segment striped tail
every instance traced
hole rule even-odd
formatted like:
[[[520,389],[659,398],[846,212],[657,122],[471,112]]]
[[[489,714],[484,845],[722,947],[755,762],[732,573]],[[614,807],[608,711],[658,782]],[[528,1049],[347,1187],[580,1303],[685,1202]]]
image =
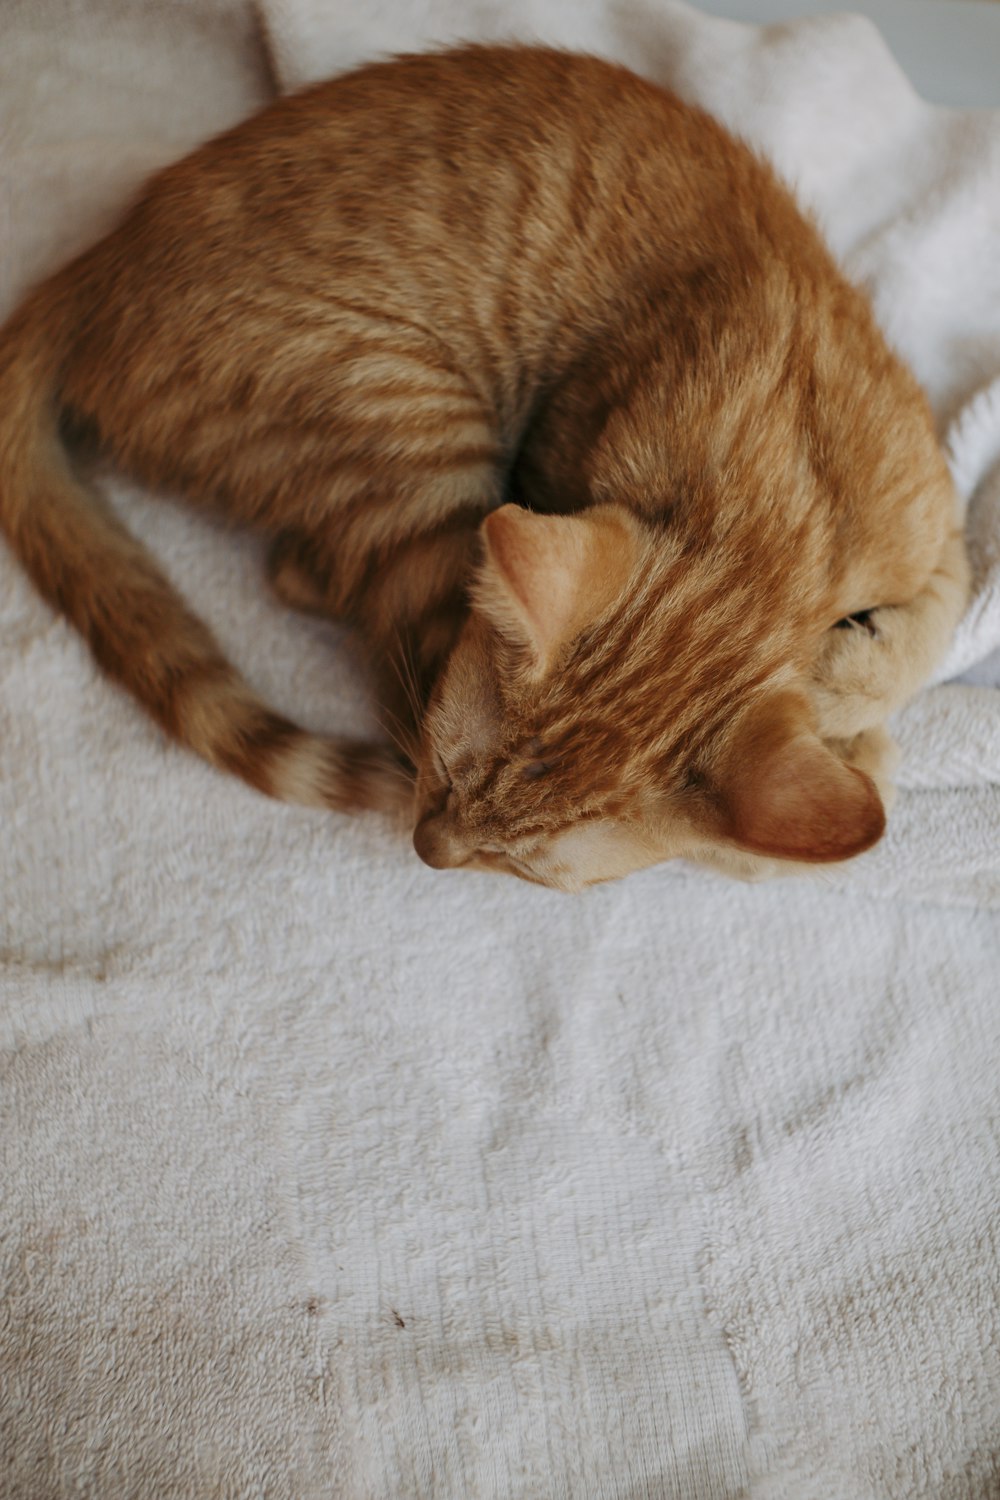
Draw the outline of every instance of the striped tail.
[[[57,387],[64,356],[60,331],[72,326],[72,283],[64,275],[38,289],[0,334],[0,529],[42,595],[81,631],[103,671],[129,691],[167,733],[219,768],[239,776],[256,789],[283,801],[346,812],[368,809],[398,810],[410,803],[410,783],[391,751],[380,746],[326,739],[308,733],[261,703],[223,654],[208,628],[191,612],[142,546],[128,533],[98,495],[74,471],[59,436]]]

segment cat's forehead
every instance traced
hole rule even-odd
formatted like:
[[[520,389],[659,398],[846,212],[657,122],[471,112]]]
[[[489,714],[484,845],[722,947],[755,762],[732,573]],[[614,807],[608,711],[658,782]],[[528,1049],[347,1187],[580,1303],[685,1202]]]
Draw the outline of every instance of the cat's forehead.
[[[748,578],[741,568],[713,577],[711,568],[700,566],[697,577],[679,578],[676,573],[622,603],[621,609],[583,638],[545,687],[539,706],[540,733],[579,749],[582,743],[599,744],[605,757],[626,756],[632,747],[650,745],[665,753],[686,727],[709,719],[783,672],[794,657],[803,627],[801,592],[791,589],[785,599],[778,588]]]
[[[607,680],[603,696],[576,693],[569,673],[565,675],[558,704],[549,699],[546,710],[535,715],[529,732],[495,748],[479,775],[476,800],[499,816],[553,833],[591,819],[631,817],[647,805],[651,794],[665,795],[684,778],[680,758],[670,753],[673,741],[669,713],[630,712],[615,695],[614,682]]]

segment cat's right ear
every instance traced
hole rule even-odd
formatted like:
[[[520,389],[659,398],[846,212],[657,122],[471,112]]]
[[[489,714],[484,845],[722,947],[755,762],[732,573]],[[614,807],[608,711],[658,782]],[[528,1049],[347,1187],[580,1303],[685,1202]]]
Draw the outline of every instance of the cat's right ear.
[[[808,863],[829,862],[848,859],[867,850],[881,837],[885,827],[885,811],[874,782],[865,772],[848,764],[821,742],[794,709],[781,700],[751,716],[739,729],[729,750],[721,781],[720,816],[722,833],[743,849],[756,854]]]
[[[569,516],[535,514],[515,504],[503,505],[482,522],[483,560],[473,588],[473,603],[505,637],[526,647],[536,669],[545,671],[561,649],[620,596],[633,569],[641,542],[636,523],[612,507],[597,507],[585,513]]]

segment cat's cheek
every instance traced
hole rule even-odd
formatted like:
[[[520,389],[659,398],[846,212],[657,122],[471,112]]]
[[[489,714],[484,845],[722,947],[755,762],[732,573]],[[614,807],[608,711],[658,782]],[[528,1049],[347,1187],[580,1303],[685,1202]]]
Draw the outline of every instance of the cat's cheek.
[[[685,853],[684,841],[680,838],[673,842],[652,839],[642,832],[609,819],[585,823],[569,829],[552,840],[543,853],[532,860],[533,872],[547,883],[568,891],[579,891],[591,885],[612,881]]]

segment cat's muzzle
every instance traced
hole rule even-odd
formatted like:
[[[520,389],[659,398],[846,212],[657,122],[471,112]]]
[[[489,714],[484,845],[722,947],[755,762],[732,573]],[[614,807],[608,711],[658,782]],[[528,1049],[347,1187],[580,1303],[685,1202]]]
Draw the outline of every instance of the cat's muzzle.
[[[456,830],[454,821],[448,811],[432,813],[422,818],[414,830],[413,841],[415,852],[424,863],[435,869],[455,868],[467,864],[476,851]]]

